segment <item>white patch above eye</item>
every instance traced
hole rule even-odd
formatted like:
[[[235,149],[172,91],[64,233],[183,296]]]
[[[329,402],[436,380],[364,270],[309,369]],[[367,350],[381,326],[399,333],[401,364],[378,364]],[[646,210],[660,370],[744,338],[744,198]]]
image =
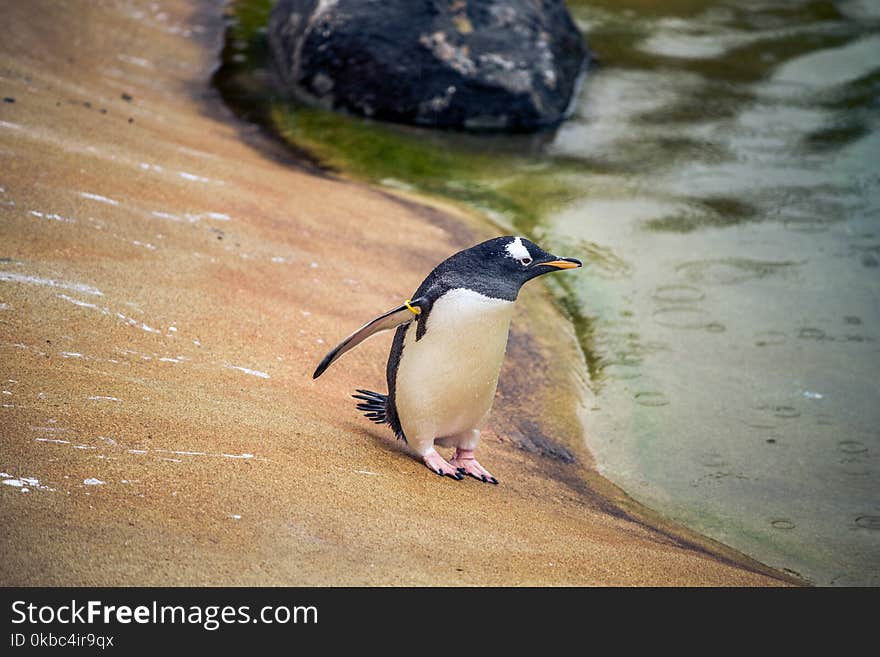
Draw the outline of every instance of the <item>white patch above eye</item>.
[[[519,260],[527,259],[531,261],[532,257],[525,245],[523,243],[521,237],[516,237],[515,239],[506,245],[505,249],[509,257]]]

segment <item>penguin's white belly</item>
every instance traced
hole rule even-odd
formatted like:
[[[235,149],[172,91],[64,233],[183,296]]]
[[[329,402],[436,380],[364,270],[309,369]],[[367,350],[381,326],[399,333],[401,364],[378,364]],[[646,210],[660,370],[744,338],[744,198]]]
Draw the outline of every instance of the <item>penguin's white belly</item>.
[[[395,402],[402,429],[413,447],[417,449],[436,438],[454,436],[481,426],[491,408],[506,347],[514,302],[487,297],[471,290],[455,289],[446,293],[435,302],[427,319],[426,333],[416,342],[417,325],[413,322],[407,330],[396,376]]]

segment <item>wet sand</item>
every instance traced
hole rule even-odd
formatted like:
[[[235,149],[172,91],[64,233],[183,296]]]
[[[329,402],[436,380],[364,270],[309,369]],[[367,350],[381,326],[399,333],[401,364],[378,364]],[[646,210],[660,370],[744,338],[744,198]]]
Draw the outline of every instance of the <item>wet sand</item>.
[[[590,398],[572,328],[535,283],[522,296],[481,461],[502,481],[498,487],[434,477],[382,428],[360,418],[349,395],[357,386],[384,391],[384,365],[391,336],[376,338],[344,357],[315,383],[310,374],[323,353],[351,330],[408,295],[431,267],[451,252],[491,234],[480,222],[303,168],[255,128],[233,119],[209,83],[222,42],[222,4],[211,2],[0,2],[7,25],[0,52],[0,122],[0,444],[2,585],[770,585],[785,584],[783,576],[640,508],[596,473],[588,451]]]

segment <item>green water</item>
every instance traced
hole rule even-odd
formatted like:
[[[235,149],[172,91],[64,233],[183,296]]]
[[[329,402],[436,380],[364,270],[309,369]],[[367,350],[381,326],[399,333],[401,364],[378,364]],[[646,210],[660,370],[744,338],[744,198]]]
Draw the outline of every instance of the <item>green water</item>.
[[[548,247],[586,260],[586,268],[552,291],[565,299],[589,358],[598,403],[590,413],[589,444],[603,473],[645,504],[776,567],[788,569],[820,585],[880,585],[880,341],[880,1],[601,1],[568,3],[602,64],[587,76],[573,117],[556,131],[531,136],[479,137],[386,125],[290,105],[270,92],[263,31],[267,1],[237,3],[221,81],[225,97],[253,120],[265,123],[323,164],[378,183],[451,198],[477,208],[500,226],[526,234]]]

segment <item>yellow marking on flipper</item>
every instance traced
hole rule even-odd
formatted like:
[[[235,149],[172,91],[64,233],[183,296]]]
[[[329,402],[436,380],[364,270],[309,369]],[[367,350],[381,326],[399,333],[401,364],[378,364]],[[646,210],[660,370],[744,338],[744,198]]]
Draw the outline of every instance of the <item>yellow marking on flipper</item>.
[[[411,311],[414,315],[418,316],[421,312],[421,308],[417,306],[412,306],[412,301],[413,300],[409,299],[405,301],[404,300],[404,304],[407,309]]]

